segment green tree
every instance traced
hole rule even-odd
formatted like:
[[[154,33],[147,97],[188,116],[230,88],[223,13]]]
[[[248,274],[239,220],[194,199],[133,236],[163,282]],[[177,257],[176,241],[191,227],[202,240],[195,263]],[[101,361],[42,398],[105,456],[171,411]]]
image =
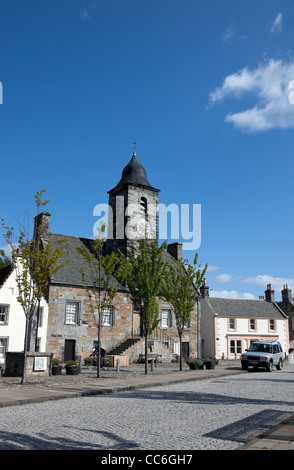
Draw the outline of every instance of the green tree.
[[[0,269],[4,267],[9,266],[11,263],[11,261],[7,255],[6,255],[4,250],[2,248],[0,251]]]
[[[111,308],[113,300],[117,292],[117,288],[113,282],[113,275],[117,272],[120,278],[123,279],[121,268],[117,268],[121,263],[121,254],[113,252],[110,254],[104,254],[105,237],[106,227],[101,221],[101,226],[98,230],[98,234],[91,243],[91,251],[84,245],[78,246],[77,251],[84,259],[88,268],[86,273],[83,267],[77,268],[81,275],[83,282],[90,278],[91,285],[86,287],[89,299],[90,311],[95,319],[98,330],[98,345],[97,368],[97,377],[100,378],[101,342],[101,332],[103,325],[103,313],[107,308]]]
[[[12,263],[16,273],[16,280],[18,292],[17,299],[23,309],[26,320],[25,325],[24,348],[24,358],[21,384],[26,384],[26,372],[27,352],[33,348],[32,343],[30,340],[29,333],[33,320],[36,320],[38,303],[41,298],[47,294],[51,276],[57,272],[67,261],[61,262],[61,258],[65,255],[65,247],[66,237],[60,241],[57,247],[53,248],[50,237],[43,243],[41,237],[43,227],[40,223],[35,237],[31,239],[27,231],[21,227],[16,235],[14,227],[10,227],[5,224],[4,219],[1,219],[4,232],[4,237],[11,250]],[[42,196],[45,190],[35,194],[35,199],[38,215],[41,207],[47,205],[50,201],[42,201]]]
[[[165,277],[162,289],[162,295],[166,301],[170,303],[175,315],[177,328],[180,342],[180,370],[182,370],[182,336],[184,329],[190,320],[191,313],[195,307],[195,304],[198,300],[198,292],[204,278],[208,265],[201,269],[201,265],[197,266],[198,260],[198,254],[195,254],[193,265],[189,264],[187,260],[172,261],[174,263],[169,263],[168,267],[165,271]],[[199,322],[199,317],[197,321]]]
[[[148,374],[148,359],[147,355],[148,349],[148,335],[158,326],[159,320],[159,308],[158,301],[161,287],[163,282],[166,265],[163,258],[163,253],[166,248],[166,241],[160,247],[157,240],[150,242],[145,239],[139,239],[136,245],[132,245],[131,251],[129,257],[124,260],[125,268],[122,272],[134,306],[141,316],[141,323],[145,340],[145,374]]]

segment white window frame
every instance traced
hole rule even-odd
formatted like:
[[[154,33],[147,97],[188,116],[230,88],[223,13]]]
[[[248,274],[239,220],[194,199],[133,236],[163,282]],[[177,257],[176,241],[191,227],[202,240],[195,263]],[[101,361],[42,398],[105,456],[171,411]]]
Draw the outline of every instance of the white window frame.
[[[0,325],[4,325],[7,324],[8,318],[8,305],[1,304],[0,307]]]
[[[66,301],[65,312],[65,324],[70,325],[77,325],[79,321],[80,309],[80,301],[68,300]],[[75,305],[76,307],[75,311],[70,311],[70,305]]]
[[[249,330],[252,331],[256,331],[256,329],[257,323],[255,318],[250,318],[249,321]],[[252,325],[251,321],[252,323],[253,321],[253,327]]]
[[[276,319],[269,319],[269,330],[270,332],[275,331],[276,331]],[[273,321],[273,327],[271,327],[272,323]]]
[[[164,329],[171,328],[172,326],[172,320],[171,309],[167,308],[162,308],[161,311],[161,328]]]
[[[103,307],[102,310],[102,326],[114,326],[114,322],[113,307],[111,306],[109,307]]]
[[[231,316],[228,320],[228,324],[229,330],[234,331],[236,330],[236,318],[232,317]],[[231,326],[231,321],[233,324],[233,326]]]

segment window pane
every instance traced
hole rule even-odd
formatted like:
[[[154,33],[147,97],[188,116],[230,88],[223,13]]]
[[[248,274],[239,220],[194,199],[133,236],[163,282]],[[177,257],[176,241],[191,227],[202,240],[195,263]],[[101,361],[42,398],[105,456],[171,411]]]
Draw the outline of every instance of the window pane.
[[[163,328],[167,328],[171,326],[171,313],[170,309],[162,309],[161,316],[161,327]]]
[[[235,342],[234,340],[230,340],[230,351],[233,355],[235,352]]]
[[[79,304],[76,302],[67,302],[66,307],[66,317],[65,319],[66,323],[77,323],[78,316]]]
[[[105,326],[112,326],[112,307],[104,307],[102,311],[102,325]]]
[[[0,323],[5,323],[6,321],[6,306],[0,306]]]
[[[241,340],[237,340],[237,354],[241,354]]]

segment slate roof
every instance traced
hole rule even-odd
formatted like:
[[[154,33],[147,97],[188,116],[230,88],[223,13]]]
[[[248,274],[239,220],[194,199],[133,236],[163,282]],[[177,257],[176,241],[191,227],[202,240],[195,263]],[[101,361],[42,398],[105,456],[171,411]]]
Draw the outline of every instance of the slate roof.
[[[69,260],[64,267],[60,268],[51,278],[51,284],[57,284],[78,286],[85,287],[92,285],[91,274],[88,265],[82,256],[77,251],[77,246],[86,246],[91,252],[91,239],[81,238],[56,234],[51,233],[48,238],[52,242],[53,249],[58,246],[58,242],[63,238],[66,237],[66,254],[61,259],[61,261]],[[112,275],[111,281],[118,290],[126,292],[128,291],[127,287],[123,286]],[[163,254],[163,260],[166,262],[175,263],[174,259],[168,252],[164,251]],[[82,267],[85,273],[85,281],[83,281],[80,272],[75,268],[80,268]]]
[[[121,179],[114,189],[118,189],[128,183],[136,184],[154,189],[152,187],[147,179],[146,171],[142,165],[139,161],[135,152],[134,153],[130,161],[123,170]],[[114,190],[108,191],[110,192]]]
[[[60,268],[51,278],[51,284],[71,285],[84,287],[92,285],[91,274],[87,263],[82,256],[76,250],[78,246],[86,246],[91,252],[91,239],[81,238],[69,236],[66,236],[66,253],[61,259],[61,261],[69,260],[64,267]],[[58,241],[65,237],[58,234],[50,234],[48,238],[52,243],[53,249],[58,246]],[[128,290],[123,286],[112,276],[111,281],[118,290],[125,291]],[[80,272],[75,268],[80,268],[82,267],[85,273],[85,281],[83,281]]]
[[[286,318],[286,315],[282,311],[275,303],[271,303],[264,300],[231,299],[217,298],[210,297],[205,299],[212,308],[217,315],[221,317],[227,317],[256,318],[260,317],[267,318]]]
[[[2,286],[5,282],[13,270],[13,266],[11,265],[5,267],[0,269],[0,287],[2,287]]]

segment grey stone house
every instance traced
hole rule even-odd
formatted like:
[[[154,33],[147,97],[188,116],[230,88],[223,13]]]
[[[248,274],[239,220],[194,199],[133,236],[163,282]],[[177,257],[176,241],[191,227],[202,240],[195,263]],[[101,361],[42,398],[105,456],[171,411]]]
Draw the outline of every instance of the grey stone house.
[[[48,303],[47,351],[65,362],[77,356],[84,358],[90,355],[97,341],[97,328],[96,319],[92,316],[86,289],[90,282],[90,276],[83,281],[77,269],[82,266],[87,273],[87,267],[83,258],[75,249],[81,244],[91,250],[91,240],[67,235],[66,258],[69,262],[52,277],[47,297]],[[158,198],[159,190],[152,187],[147,179],[146,172],[134,152],[130,162],[124,168],[120,181],[109,193],[108,237],[105,248],[107,253],[119,248],[127,257],[131,243],[136,243],[136,237],[131,238],[134,233],[144,234],[148,231],[151,240],[158,236]],[[108,354],[121,354],[128,355],[131,361],[136,361],[140,353],[144,351],[144,342],[140,335],[140,315],[135,311],[126,288],[113,278],[112,282],[116,285],[117,291],[112,307],[103,313],[103,326],[101,336],[102,346]],[[150,347],[165,360],[171,360],[178,352],[179,340],[174,315],[170,306],[161,300],[160,305],[161,322],[157,330],[150,339]],[[197,316],[196,307],[183,337],[184,356],[187,357],[197,350]],[[48,236],[55,244],[64,235],[57,234],[49,234],[50,214],[44,212],[35,218],[35,230],[40,223],[44,229],[41,242],[45,243]],[[175,258],[181,258],[181,244],[174,243],[169,245],[164,255],[166,260],[170,262]]]

